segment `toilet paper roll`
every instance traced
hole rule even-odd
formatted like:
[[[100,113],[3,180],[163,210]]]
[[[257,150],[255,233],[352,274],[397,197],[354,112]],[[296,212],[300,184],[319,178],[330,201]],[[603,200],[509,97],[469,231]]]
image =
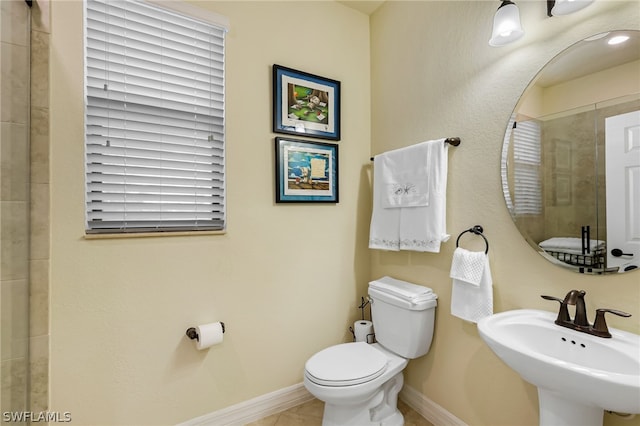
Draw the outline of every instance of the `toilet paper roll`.
[[[353,326],[355,337],[355,342],[362,342],[373,343],[373,322],[366,320],[358,320],[360,321],[355,321]]]
[[[217,344],[222,343],[224,330],[221,322],[215,322],[213,323],[199,325],[195,327],[197,332],[198,337],[195,341],[196,347],[199,351],[210,347]]]

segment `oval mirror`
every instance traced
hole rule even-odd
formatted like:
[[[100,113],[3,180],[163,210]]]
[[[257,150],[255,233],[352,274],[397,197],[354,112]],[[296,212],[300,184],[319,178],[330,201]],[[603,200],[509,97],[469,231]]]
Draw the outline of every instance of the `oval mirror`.
[[[511,215],[522,235],[537,252],[554,264],[582,273],[596,274],[629,272],[640,268],[640,78],[640,31],[613,31],[590,37],[571,46],[545,65],[524,92],[513,113],[504,137],[501,167],[504,196]]]

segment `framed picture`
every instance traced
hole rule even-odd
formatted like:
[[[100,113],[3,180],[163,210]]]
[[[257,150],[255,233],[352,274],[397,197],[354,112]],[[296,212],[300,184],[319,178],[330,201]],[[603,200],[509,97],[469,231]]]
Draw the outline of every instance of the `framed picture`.
[[[338,168],[338,146],[334,144],[277,137],[275,141],[275,163],[276,171],[275,175],[276,203],[294,203],[315,202],[338,203],[339,199]]]
[[[318,138],[333,140],[340,140],[340,82],[273,64],[273,131],[277,133],[298,134]]]

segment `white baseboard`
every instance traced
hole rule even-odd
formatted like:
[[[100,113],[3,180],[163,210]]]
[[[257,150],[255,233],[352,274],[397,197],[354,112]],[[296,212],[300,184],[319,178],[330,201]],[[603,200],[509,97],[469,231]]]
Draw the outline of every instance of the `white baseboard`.
[[[306,389],[302,383],[272,392],[231,406],[182,423],[177,426],[218,426],[222,425],[229,426],[243,425],[286,410],[311,400],[314,398]]]
[[[243,402],[190,420],[180,424],[177,426],[239,426],[247,424],[302,404],[315,398],[305,389],[303,384],[299,383]],[[462,426],[467,426],[464,422],[413,388],[405,384],[399,395],[400,399],[431,423],[435,425]]]
[[[468,426],[464,422],[442,407],[413,388],[405,384],[402,389],[399,395],[399,398],[424,418],[434,425],[463,426]]]

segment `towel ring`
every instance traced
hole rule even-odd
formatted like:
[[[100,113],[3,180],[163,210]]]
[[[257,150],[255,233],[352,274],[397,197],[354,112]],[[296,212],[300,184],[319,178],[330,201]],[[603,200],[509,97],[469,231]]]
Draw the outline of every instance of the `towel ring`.
[[[459,245],[459,241],[462,235],[468,232],[481,236],[484,239],[486,246],[485,254],[488,254],[489,246],[488,240],[487,239],[483,234],[483,227],[480,225],[475,225],[474,227],[461,232],[457,238],[456,243],[456,247],[460,246]]]

